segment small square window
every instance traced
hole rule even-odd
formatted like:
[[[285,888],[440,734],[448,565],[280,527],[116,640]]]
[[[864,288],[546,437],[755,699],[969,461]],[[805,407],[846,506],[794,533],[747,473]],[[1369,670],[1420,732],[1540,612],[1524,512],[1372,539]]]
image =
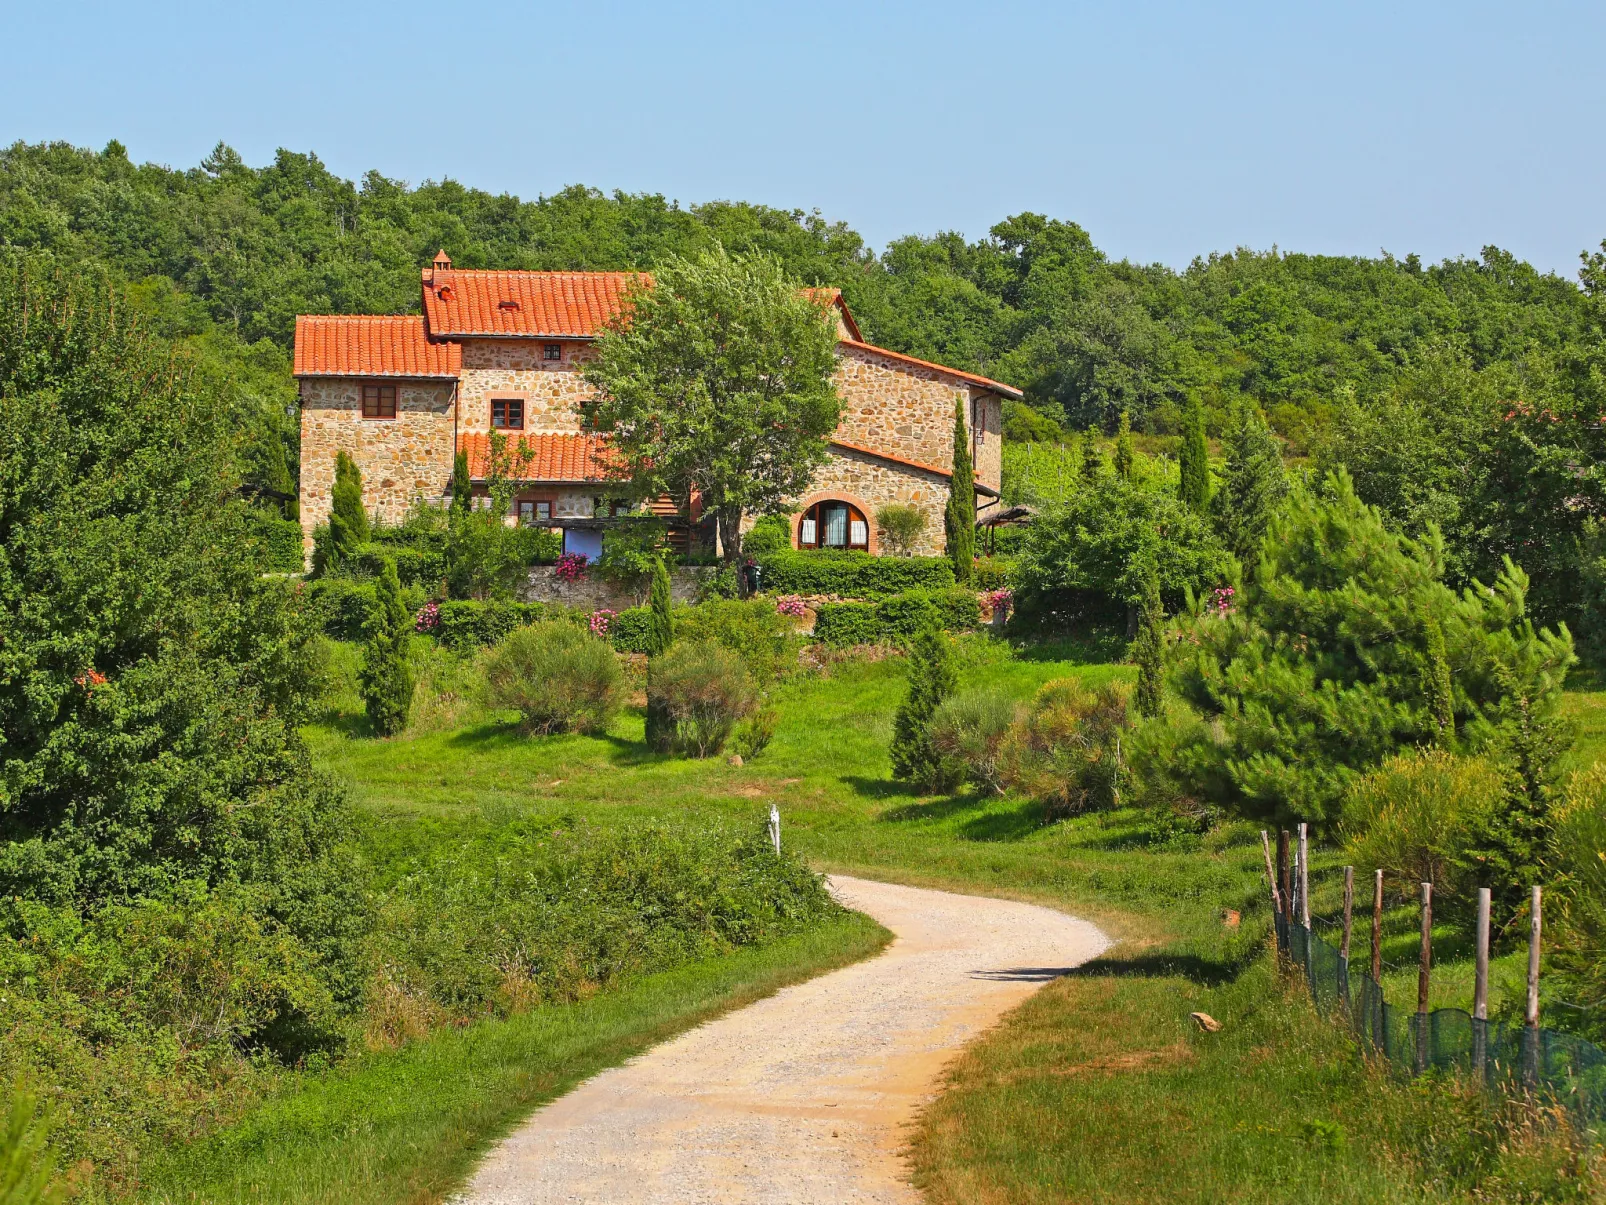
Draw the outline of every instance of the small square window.
[[[494,430],[522,430],[524,426],[524,399],[492,399],[491,424]]]
[[[562,349],[561,344],[553,343],[544,344],[543,359],[549,362],[561,361],[562,356]]]
[[[395,419],[397,411],[395,385],[365,384],[362,388],[361,404],[363,418]]]

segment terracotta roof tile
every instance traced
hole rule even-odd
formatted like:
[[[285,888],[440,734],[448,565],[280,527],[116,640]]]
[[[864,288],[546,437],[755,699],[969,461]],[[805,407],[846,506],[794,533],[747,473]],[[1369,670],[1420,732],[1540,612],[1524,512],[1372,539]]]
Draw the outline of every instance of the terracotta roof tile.
[[[515,469],[516,478],[524,481],[599,482],[620,480],[621,473],[609,454],[605,437],[592,434],[532,433],[508,438],[508,452],[515,455],[521,449],[528,455],[522,466]],[[483,431],[460,435],[458,448],[467,453],[471,479],[481,481],[486,480],[491,437]]]
[[[593,338],[622,306],[628,290],[638,283],[652,283],[649,275],[626,272],[465,271],[431,268],[423,273],[423,300],[430,331],[435,338],[466,337]]]
[[[297,318],[294,353],[295,376],[383,376],[425,378],[454,378],[459,375],[461,356],[458,344],[432,342],[427,336],[423,320],[415,316],[301,316]]]

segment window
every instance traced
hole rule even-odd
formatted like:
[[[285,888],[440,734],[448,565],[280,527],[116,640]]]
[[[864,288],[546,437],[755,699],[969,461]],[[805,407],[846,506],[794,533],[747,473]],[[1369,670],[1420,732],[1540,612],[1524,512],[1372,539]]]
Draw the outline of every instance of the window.
[[[364,384],[362,388],[362,414],[363,418],[394,419],[397,413],[396,386],[384,384]]]
[[[543,359],[550,362],[560,361],[562,356],[562,349],[561,344],[553,343],[544,344]]]
[[[868,524],[862,512],[849,503],[840,501],[824,501],[814,505],[805,512],[799,525],[798,544],[799,548],[840,548],[868,550]]]
[[[550,523],[552,516],[551,512],[552,504],[550,500],[520,500],[517,504],[518,519],[521,526],[544,526]]]
[[[506,399],[493,399],[491,405],[492,409],[491,424],[494,429],[522,430],[524,426],[524,400],[516,397]]]

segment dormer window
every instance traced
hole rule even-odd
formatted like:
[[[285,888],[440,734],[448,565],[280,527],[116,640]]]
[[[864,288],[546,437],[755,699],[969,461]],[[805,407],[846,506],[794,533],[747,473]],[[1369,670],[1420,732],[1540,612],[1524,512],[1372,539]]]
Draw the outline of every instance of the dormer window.
[[[496,398],[491,401],[491,425],[494,430],[524,430],[524,400],[520,398]]]
[[[562,357],[562,349],[561,344],[555,343],[549,343],[544,345],[543,356],[543,361],[552,362],[560,361]]]
[[[443,301],[451,301],[454,296],[454,289],[449,285],[443,285],[437,291],[438,298]]]
[[[519,311],[520,305],[517,300],[505,299],[498,302],[498,309],[505,312]]]

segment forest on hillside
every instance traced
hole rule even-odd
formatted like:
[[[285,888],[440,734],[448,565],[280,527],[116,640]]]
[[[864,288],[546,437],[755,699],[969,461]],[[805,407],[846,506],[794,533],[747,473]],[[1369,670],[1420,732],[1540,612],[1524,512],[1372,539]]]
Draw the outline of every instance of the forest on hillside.
[[[99,152],[56,142],[0,150],[0,247],[72,262],[94,260],[127,283],[158,334],[189,344],[203,378],[235,412],[248,476],[287,489],[295,474],[295,395],[287,356],[298,312],[409,312],[419,308],[418,269],[442,246],[462,268],[639,269],[713,245],[776,256],[799,282],[841,286],[869,340],[1020,384],[1028,402],[1011,406],[1006,432],[1015,440],[1061,440],[1068,430],[1115,429],[1123,412],[1138,433],[1172,436],[1190,399],[1202,401],[1212,436],[1223,433],[1240,398],[1261,408],[1290,458],[1349,469],[1360,495],[1411,535],[1436,525],[1445,533],[1452,580],[1492,580],[1507,555],[1535,576],[1534,607],[1547,619],[1577,622],[1602,566],[1594,520],[1606,510],[1606,250],[1582,253],[1578,280],[1539,271],[1497,247],[1433,265],[1412,256],[1345,257],[1239,249],[1199,256],[1184,270],[1112,260],[1076,222],[1027,213],[1004,218],[981,240],[950,233],[899,237],[878,254],[849,226],[812,213],[723,200],[684,207],[657,194],[604,193],[578,185],[529,201],[442,181],[411,185],[369,171],[359,183],[332,174],[315,155],[284,151],[258,169],[222,143],[198,166],[183,170],[133,162],[116,141]]]

